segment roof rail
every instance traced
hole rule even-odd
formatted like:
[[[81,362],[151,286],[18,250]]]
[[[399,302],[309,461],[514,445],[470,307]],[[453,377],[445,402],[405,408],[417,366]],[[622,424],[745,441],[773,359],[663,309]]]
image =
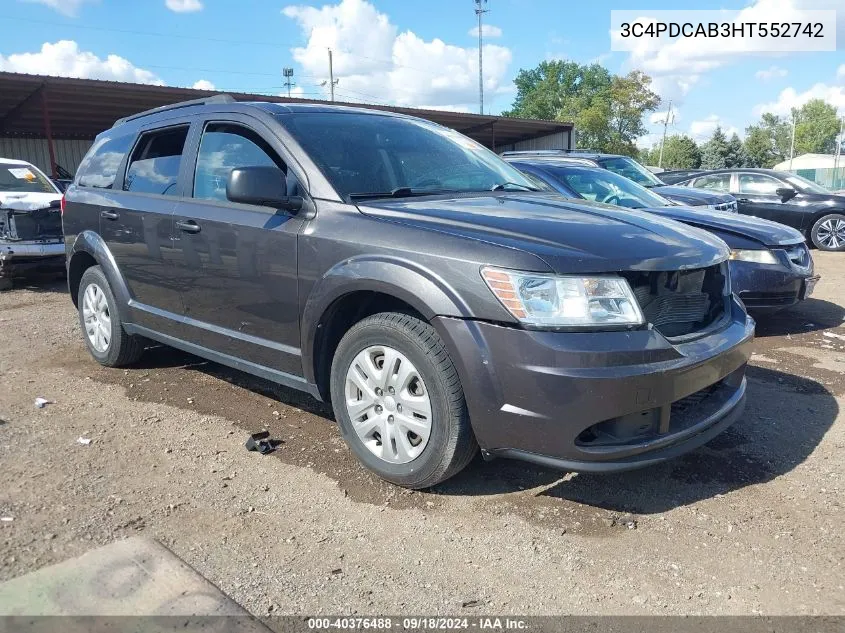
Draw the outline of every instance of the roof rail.
[[[207,97],[175,103],[143,111],[117,120],[112,127],[115,127],[124,123],[140,118],[161,112],[194,106],[212,104],[232,103],[236,101],[232,95],[226,94],[218,94]]]

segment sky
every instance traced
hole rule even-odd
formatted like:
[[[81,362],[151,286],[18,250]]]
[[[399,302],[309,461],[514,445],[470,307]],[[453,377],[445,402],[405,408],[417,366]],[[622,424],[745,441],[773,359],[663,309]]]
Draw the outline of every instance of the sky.
[[[0,70],[269,94],[287,94],[281,69],[294,68],[292,95],[320,99],[328,96],[328,48],[332,47],[336,100],[478,112],[478,57],[477,26],[474,0],[324,0],[320,1],[248,0],[0,0]],[[687,134],[699,141],[707,140],[717,125],[743,136],[745,128],[766,111],[782,114],[816,96],[828,100],[845,116],[845,0],[698,0],[695,9],[745,9],[755,16],[776,19],[792,8],[839,9],[837,51],[781,54],[752,52],[726,55],[707,42],[665,56],[652,51],[611,52],[610,13],[612,9],[678,9],[678,1],[488,0],[483,18],[485,113],[497,114],[511,106],[515,95],[514,78],[521,68],[533,68],[542,60],[565,59],[582,63],[599,62],[618,74],[640,69],[654,78],[654,88],[664,101],[660,110],[647,118],[649,133],[638,141],[644,147],[658,141],[668,104],[672,102],[669,132]]]

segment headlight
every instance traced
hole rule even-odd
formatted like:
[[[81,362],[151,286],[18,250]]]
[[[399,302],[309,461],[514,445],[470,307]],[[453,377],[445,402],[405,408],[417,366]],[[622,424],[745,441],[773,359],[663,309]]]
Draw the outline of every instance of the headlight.
[[[606,325],[638,325],[644,323],[644,319],[638,303],[627,281],[617,276],[560,276],[518,272],[486,267],[481,272],[483,279],[494,294],[511,314],[523,324],[550,327],[592,327]]]
[[[771,264],[775,265],[780,263],[774,254],[769,250],[760,250],[736,249],[731,251],[730,258],[732,260],[752,262],[762,264]]]

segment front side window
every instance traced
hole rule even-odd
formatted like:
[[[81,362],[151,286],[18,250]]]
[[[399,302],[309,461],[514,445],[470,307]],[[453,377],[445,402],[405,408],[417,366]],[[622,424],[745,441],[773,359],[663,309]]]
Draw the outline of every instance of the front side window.
[[[615,157],[617,158],[604,159],[600,161],[601,166],[608,170],[631,180],[643,186],[649,187],[656,186],[663,186],[663,183],[653,173],[636,161],[627,157]]]
[[[0,162],[0,192],[29,193],[58,193],[57,189],[45,175],[32,165],[6,163]]]
[[[756,194],[775,195],[777,189],[784,186],[781,182],[769,176],[761,174],[739,174],[739,193],[748,194]]]
[[[704,176],[697,179],[692,183],[693,187],[723,192],[728,192],[730,188],[730,184],[731,174],[711,174],[713,175]]]
[[[176,195],[178,176],[185,142],[189,127],[182,126],[148,133],[142,135],[131,156],[123,187],[125,191],[163,195]]]
[[[364,197],[410,189],[411,195],[424,193],[488,191],[493,189],[534,190],[536,186],[513,167],[479,144],[455,131],[421,120],[380,115],[342,112],[315,112],[278,116],[278,121],[285,126],[320,169],[341,196]]]
[[[255,132],[242,126],[226,123],[211,123],[206,126],[200,145],[195,173],[193,193],[193,198],[223,201],[227,200],[226,185],[229,174],[235,168],[258,166],[276,167],[286,172],[285,165],[270,146]]]
[[[77,184],[84,187],[105,188],[111,188],[116,178],[118,170],[124,157],[129,150],[134,139],[133,135],[124,135],[116,137],[105,136],[98,138],[81,163],[77,173]]]

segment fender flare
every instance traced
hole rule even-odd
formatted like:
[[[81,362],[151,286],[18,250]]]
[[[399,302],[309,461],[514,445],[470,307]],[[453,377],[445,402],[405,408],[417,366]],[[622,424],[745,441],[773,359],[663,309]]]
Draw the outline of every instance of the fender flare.
[[[397,257],[367,254],[344,260],[327,271],[314,285],[305,303],[301,318],[301,343],[304,377],[312,384],[316,383],[315,368],[315,349],[318,332],[324,315],[336,301],[346,295],[360,291],[378,292],[392,296],[408,304],[420,313],[427,321],[437,316],[449,316],[468,319],[473,316],[470,307],[442,277],[412,261]]]
[[[120,272],[112,254],[102,237],[93,231],[87,230],[77,234],[68,256],[68,272],[75,255],[81,252],[91,255],[103,271],[120,308],[124,313],[129,306],[131,295],[124,279]],[[67,280],[70,284],[70,276]],[[71,297],[76,302],[75,297]]]

